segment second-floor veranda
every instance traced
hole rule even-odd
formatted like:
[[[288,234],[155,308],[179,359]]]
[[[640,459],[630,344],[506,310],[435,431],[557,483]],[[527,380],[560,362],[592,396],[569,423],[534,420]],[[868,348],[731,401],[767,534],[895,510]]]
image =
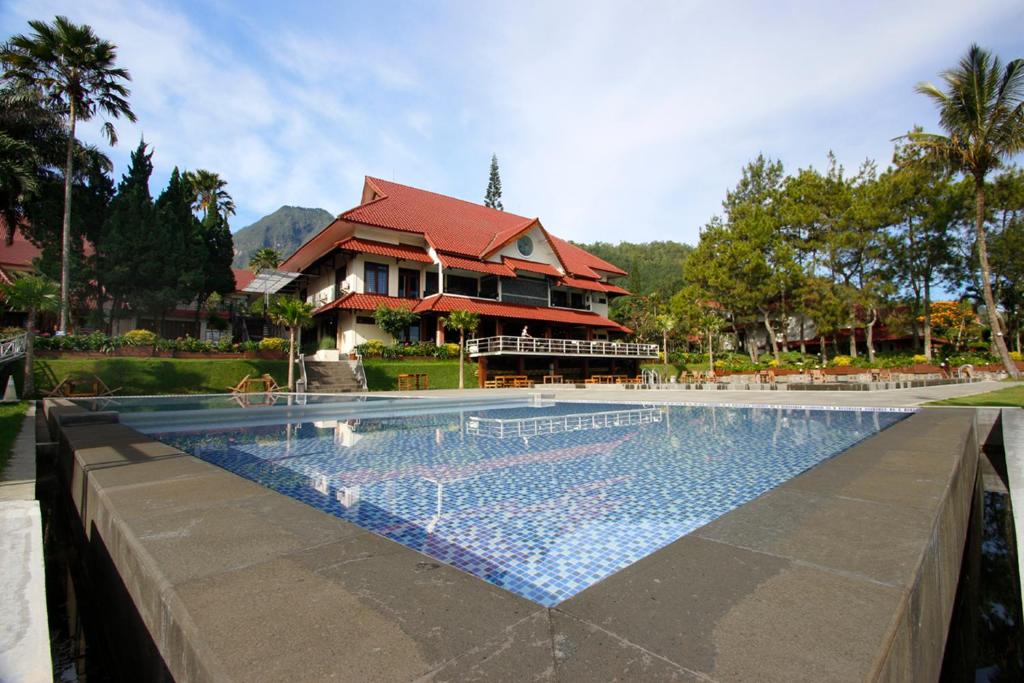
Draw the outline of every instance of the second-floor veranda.
[[[593,357],[635,359],[657,359],[659,355],[659,348],[657,344],[602,340],[598,340],[502,335],[503,336],[477,337],[467,340],[467,353],[472,359],[484,356],[521,355],[574,357]]]

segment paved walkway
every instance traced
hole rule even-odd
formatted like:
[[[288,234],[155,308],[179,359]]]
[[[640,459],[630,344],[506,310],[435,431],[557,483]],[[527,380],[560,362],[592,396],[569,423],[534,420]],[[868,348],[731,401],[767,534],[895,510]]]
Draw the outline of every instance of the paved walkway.
[[[41,514],[39,504],[35,499],[36,472],[35,459],[34,405],[30,405],[12,449],[12,455],[0,478],[0,597],[0,670],[0,681],[47,682],[52,680],[48,623],[46,607]]]
[[[932,401],[993,391],[1008,386],[998,381],[984,381],[970,384],[956,384],[917,388],[876,391],[766,391],[744,390],[628,390],[623,387],[616,388],[570,389],[550,385],[538,386],[533,389],[492,389],[434,390],[418,392],[374,392],[373,396],[384,393],[429,396],[471,395],[477,396],[485,392],[492,395],[512,396],[538,392],[553,393],[558,400],[636,401],[763,404],[782,405],[814,405],[876,407],[897,407],[916,406]]]

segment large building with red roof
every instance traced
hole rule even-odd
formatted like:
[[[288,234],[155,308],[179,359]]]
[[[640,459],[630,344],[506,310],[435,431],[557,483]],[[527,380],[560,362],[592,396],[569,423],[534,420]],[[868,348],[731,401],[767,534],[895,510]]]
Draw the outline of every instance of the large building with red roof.
[[[581,351],[575,356],[599,358],[600,343],[620,340],[631,331],[608,318],[609,300],[629,293],[613,282],[627,273],[618,267],[550,233],[538,218],[529,218],[393,182],[366,177],[360,204],[344,213],[299,248],[279,268],[300,275],[295,282],[301,297],[314,305],[321,350],[324,338],[333,339],[334,352],[345,355],[371,339],[390,344],[393,340],[374,324],[373,313],[378,307],[407,308],[419,314],[419,321],[404,332],[402,341],[451,341],[454,335],[443,326],[444,317],[453,310],[474,311],[482,317],[476,338],[509,336],[594,343],[574,348],[595,350],[592,357]]]

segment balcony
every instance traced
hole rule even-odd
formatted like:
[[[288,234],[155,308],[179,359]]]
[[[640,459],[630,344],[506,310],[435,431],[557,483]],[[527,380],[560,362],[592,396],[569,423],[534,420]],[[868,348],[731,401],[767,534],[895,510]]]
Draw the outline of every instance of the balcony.
[[[516,336],[496,336],[483,338],[475,338],[467,341],[467,350],[470,357],[510,355],[530,355],[576,357],[592,357],[642,359],[655,359],[659,357],[659,348],[657,344],[540,338]]]

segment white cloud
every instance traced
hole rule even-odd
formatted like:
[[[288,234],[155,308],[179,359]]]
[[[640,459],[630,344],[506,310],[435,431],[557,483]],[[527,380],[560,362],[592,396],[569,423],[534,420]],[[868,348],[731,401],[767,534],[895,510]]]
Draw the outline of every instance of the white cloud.
[[[0,25],[11,33],[25,30],[25,20],[65,13],[119,45],[119,61],[133,73],[132,100],[139,124],[117,123],[122,143],[114,153],[120,169],[141,133],[154,147],[159,183],[174,166],[213,169],[225,177],[240,209],[239,226],[283,204],[320,206],[336,213],[357,201],[363,174],[378,175],[477,200],[482,195],[491,151],[500,157],[507,209],[541,218],[555,232],[574,239],[694,239],[746,162],[760,151],[783,159],[789,168],[822,163],[829,147],[851,168],[867,155],[887,162],[892,138],[916,122],[935,122],[927,104],[911,92],[914,83],[953,63],[971,40],[1007,39],[1020,55],[1024,46],[1012,31],[1024,16],[1018,2],[816,3],[597,2],[474,4],[389,8],[384,22],[375,7],[326,4],[316,11],[317,20],[271,17],[267,8],[217,3],[193,14],[158,2],[121,0],[14,0],[0,11]],[[86,125],[83,134],[98,142],[97,125]]]

